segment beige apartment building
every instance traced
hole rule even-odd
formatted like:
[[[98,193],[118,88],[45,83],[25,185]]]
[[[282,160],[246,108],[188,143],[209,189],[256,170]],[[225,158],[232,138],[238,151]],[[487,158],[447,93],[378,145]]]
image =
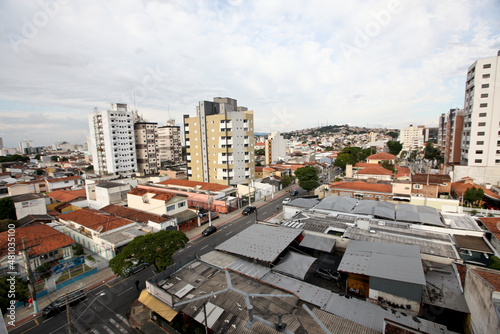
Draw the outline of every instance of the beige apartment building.
[[[181,135],[180,126],[176,126],[174,120],[169,120],[166,124],[158,128],[158,153],[160,164],[167,165],[172,164],[176,165],[182,163],[182,156]]]
[[[215,97],[213,102],[209,101],[200,101],[196,109],[196,117],[190,117],[184,114],[184,128],[189,180],[231,185],[244,184],[255,178],[254,133],[254,125],[253,112],[244,107],[238,107],[236,99]]]
[[[160,161],[158,157],[158,124],[150,122],[138,122],[134,124],[135,146],[136,150],[138,173],[142,175],[155,174],[160,168]]]

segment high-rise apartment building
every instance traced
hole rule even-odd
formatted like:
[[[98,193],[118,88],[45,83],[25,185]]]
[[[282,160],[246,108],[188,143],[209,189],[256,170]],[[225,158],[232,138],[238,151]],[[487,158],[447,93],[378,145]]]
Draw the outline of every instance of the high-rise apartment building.
[[[446,166],[459,164],[461,155],[461,139],[463,127],[464,114],[464,110],[458,109],[452,109],[445,115],[444,120],[444,138],[442,143],[443,147],[442,152],[444,156],[444,165]]]
[[[464,110],[464,127],[462,137],[461,164],[464,165],[478,167],[494,167],[498,168],[500,165],[500,88],[497,87],[500,79],[500,50],[497,56],[488,58],[480,59],[473,63],[468,69],[465,93]]]
[[[135,123],[134,126],[135,144],[137,160],[137,170],[142,175],[155,174],[160,168],[160,161],[158,155],[158,123],[146,122],[141,120],[141,121]]]
[[[402,150],[409,152],[410,151],[415,150],[424,146],[424,136],[423,131],[425,127],[423,126],[413,127],[413,124],[408,127],[400,130],[399,141],[402,145]]]
[[[213,102],[207,101],[200,101],[196,109],[196,117],[190,117],[184,114],[184,123],[185,143],[187,151],[188,176],[190,180],[231,185],[247,183],[255,177],[254,136],[254,128],[253,111],[249,111],[244,107],[238,107],[236,99],[216,97]]]
[[[170,163],[175,165],[182,163],[181,129],[180,131],[180,126],[176,126],[174,120],[169,120],[166,124],[158,128],[158,145],[159,159],[161,164],[168,166]]]
[[[281,136],[279,132],[272,132],[268,135],[268,139],[265,140],[265,165],[269,165],[278,161],[286,156],[286,140]]]
[[[119,175],[125,175],[137,172],[136,151],[134,133],[134,113],[127,110],[127,104],[113,104],[111,110],[101,111],[97,111],[89,115],[90,141],[89,151],[93,157],[94,173],[101,175],[112,174]]]

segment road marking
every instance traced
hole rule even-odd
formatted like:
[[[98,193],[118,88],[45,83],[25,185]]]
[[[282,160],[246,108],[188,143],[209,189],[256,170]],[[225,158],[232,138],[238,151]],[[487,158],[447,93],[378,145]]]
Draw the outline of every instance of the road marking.
[[[231,232],[229,232],[225,235],[227,236],[231,234],[232,232],[233,234],[232,230]]]
[[[185,248],[189,248],[193,245],[190,245]]]
[[[119,331],[120,329],[120,332],[127,334],[127,331],[113,319],[111,317],[109,320]]]
[[[180,253],[185,250],[183,249],[178,250],[179,254]]]
[[[98,331],[94,328],[90,330],[91,332],[95,334],[99,334],[99,331]]]
[[[118,296],[119,296],[124,293],[132,289],[132,287],[128,288],[130,289],[125,290],[117,295]]]
[[[128,322],[125,318],[125,317],[120,314],[115,314],[118,318],[124,322],[127,327],[131,327],[130,326]]]
[[[52,319],[52,317],[51,317],[47,319],[42,322],[43,323],[44,323]]]
[[[202,250],[207,247],[209,246],[207,245],[203,247],[199,250]]]

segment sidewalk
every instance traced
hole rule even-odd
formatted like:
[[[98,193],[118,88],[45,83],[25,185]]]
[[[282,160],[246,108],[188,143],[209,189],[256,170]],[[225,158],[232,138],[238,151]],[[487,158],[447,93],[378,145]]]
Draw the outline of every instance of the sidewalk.
[[[23,306],[16,309],[16,326],[7,326],[8,331],[18,326],[40,314],[43,309],[54,300],[66,293],[82,287],[84,287],[88,290],[92,289],[116,277],[116,276],[109,267],[107,267],[90,276],[51,293],[38,299],[38,306],[39,312],[34,315],[34,309],[27,306]],[[241,215],[243,208],[241,208],[229,214],[220,214],[219,218],[212,221],[212,225],[219,227],[231,221],[236,217]],[[209,225],[205,224],[184,233],[191,240],[201,237],[202,231]],[[295,189],[299,186],[295,184],[274,194],[274,198],[277,198],[286,194],[288,194],[289,190]],[[268,202],[260,200],[252,203],[252,206],[258,207],[263,205]],[[276,215],[269,218],[270,219],[274,218]],[[7,324],[8,319],[5,319]]]

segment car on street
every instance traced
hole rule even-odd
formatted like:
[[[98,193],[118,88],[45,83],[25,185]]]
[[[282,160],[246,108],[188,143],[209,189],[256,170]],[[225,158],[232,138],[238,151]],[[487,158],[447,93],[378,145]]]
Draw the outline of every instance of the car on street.
[[[249,215],[256,211],[256,207],[254,206],[247,206],[242,212],[243,215]]]
[[[218,229],[214,226],[208,226],[204,231],[203,229],[202,236],[207,236],[216,232],[217,230]]]
[[[78,289],[67,293],[61,296],[47,306],[43,309],[42,314],[44,317],[48,318],[62,311],[68,305],[70,306],[79,302],[87,297],[87,292],[84,288],[82,289]]]
[[[329,269],[323,268],[317,268],[316,270],[315,268],[314,276],[333,281],[338,282],[342,279],[340,272]]]
[[[143,270],[149,266],[149,264],[148,263],[140,262],[134,261],[136,262],[133,262],[127,267],[122,271],[122,276],[127,277],[128,277],[137,273]]]
[[[285,205],[289,203],[290,201],[291,203],[291,199],[289,198],[285,198],[282,202],[283,205]]]
[[[290,193],[291,196],[295,196],[298,195],[298,191],[296,190],[291,190]]]

